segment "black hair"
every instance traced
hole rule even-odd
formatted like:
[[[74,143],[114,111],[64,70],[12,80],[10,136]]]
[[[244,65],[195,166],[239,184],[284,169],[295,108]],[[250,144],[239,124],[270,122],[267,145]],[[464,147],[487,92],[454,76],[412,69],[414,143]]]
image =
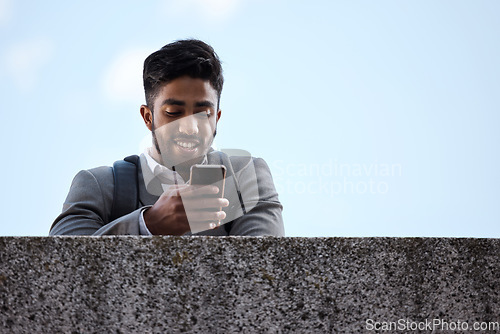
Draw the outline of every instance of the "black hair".
[[[161,86],[175,79],[185,75],[195,78],[199,78],[204,80],[208,80],[217,93],[218,97],[218,109],[224,80],[223,78],[221,62],[214,50],[211,46],[202,41],[194,39],[187,39],[185,40],[179,40],[166,45],[159,50],[148,56],[144,62],[143,79],[146,101],[147,106],[153,111],[154,98],[155,98]]]

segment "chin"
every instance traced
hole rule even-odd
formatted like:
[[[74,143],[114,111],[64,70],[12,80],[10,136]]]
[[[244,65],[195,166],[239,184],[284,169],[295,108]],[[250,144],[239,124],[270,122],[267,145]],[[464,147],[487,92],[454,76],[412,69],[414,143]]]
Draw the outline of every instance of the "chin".
[[[205,154],[195,154],[191,156],[184,156],[186,155],[181,156],[174,154],[172,154],[168,156],[171,159],[164,159],[165,163],[166,161],[166,166],[171,168],[173,165],[177,169],[189,169],[192,165],[201,163]]]

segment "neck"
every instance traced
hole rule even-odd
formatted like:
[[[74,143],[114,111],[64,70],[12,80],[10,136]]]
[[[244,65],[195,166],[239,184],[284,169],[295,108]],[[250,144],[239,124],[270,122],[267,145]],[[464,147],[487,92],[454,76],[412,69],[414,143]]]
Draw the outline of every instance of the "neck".
[[[170,164],[166,164],[162,157],[154,147],[149,151],[151,157],[157,162],[162,165],[174,171],[175,170],[183,179],[187,181],[190,176],[190,170],[191,166],[195,164],[199,164],[203,162],[204,156],[198,157],[194,159],[180,163],[174,166]]]
[[[148,151],[148,152],[153,159],[158,163],[163,165],[163,162],[161,156],[158,152],[154,147],[151,147]]]

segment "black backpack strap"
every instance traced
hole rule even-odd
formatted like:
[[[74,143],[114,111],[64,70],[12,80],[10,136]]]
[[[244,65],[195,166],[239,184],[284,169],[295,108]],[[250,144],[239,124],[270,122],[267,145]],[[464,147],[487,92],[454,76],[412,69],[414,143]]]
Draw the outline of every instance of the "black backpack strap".
[[[139,156],[135,155],[127,157],[123,160],[116,161],[113,165],[114,189],[112,210],[109,219],[110,222],[131,212],[137,208],[139,203],[138,188],[138,182],[137,167],[139,163]]]

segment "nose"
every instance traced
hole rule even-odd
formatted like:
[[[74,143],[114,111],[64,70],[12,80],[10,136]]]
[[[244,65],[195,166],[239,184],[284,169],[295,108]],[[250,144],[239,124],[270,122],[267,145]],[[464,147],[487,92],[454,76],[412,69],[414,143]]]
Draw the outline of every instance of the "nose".
[[[190,115],[188,116],[182,117],[179,121],[179,132],[183,133],[187,135],[194,135],[198,134],[199,130],[198,129],[198,123],[197,119],[194,115]]]

